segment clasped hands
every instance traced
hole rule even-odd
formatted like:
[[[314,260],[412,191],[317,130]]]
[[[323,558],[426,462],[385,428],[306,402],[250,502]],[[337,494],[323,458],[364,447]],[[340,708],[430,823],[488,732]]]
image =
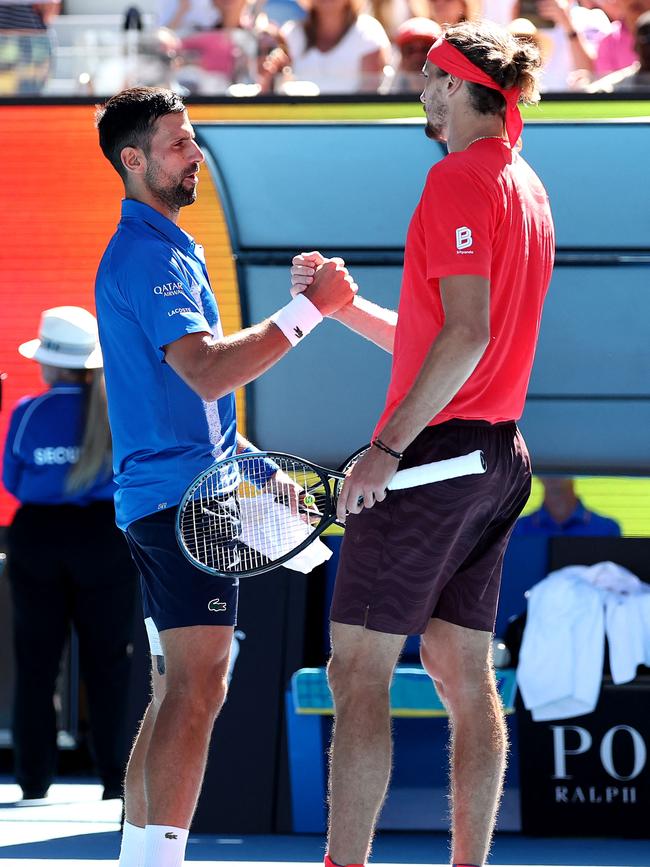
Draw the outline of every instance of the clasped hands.
[[[333,316],[342,308],[351,303],[358,290],[357,286],[341,258],[326,259],[320,252],[314,251],[297,254],[292,260],[291,277],[291,293],[294,297],[302,292],[317,307],[323,316]]]
[[[324,316],[336,317],[338,312],[353,301],[358,288],[349,274],[342,259],[338,258],[327,259],[316,251],[296,255],[292,260],[291,277],[291,293],[293,297],[302,292],[319,308]],[[388,484],[397,470],[398,462],[395,458],[372,446],[362,455],[349,472],[340,492],[337,504],[337,518],[342,524],[349,513],[358,514],[363,508],[369,508],[385,499]],[[324,295],[327,301],[327,313],[322,305]]]

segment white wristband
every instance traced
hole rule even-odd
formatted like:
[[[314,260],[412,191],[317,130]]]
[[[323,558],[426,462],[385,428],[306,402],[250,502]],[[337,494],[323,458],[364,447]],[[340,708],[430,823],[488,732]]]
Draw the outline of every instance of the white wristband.
[[[281,330],[292,346],[295,346],[323,320],[323,316],[315,305],[301,293],[296,296],[284,307],[279,310],[270,317],[271,321]]]

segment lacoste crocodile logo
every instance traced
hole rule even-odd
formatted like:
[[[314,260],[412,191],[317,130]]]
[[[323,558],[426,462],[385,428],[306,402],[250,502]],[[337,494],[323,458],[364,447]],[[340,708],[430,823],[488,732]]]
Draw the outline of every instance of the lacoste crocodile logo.
[[[178,835],[172,832],[166,832],[164,836],[165,836],[166,839],[178,839]]]
[[[219,598],[211,600],[208,604],[208,610],[215,612],[225,612],[227,608],[227,602],[221,602]]]
[[[297,338],[301,339],[304,335],[303,331],[301,330],[299,326],[296,325],[293,330]]]

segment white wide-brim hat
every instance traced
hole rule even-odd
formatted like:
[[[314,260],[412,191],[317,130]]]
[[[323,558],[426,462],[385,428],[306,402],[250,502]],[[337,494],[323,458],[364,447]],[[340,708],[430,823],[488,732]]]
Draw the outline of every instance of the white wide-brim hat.
[[[43,311],[39,331],[39,337],[19,345],[18,351],[25,357],[50,366],[71,369],[96,369],[104,366],[99,343],[97,321],[91,313],[83,308],[74,306],[62,306]]]

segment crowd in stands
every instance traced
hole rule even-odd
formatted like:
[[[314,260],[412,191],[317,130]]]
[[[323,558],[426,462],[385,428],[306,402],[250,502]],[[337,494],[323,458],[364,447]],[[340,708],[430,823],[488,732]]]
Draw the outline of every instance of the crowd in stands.
[[[183,94],[250,96],[260,94],[307,95],[373,93],[418,93],[422,86],[420,73],[428,48],[446,25],[477,17],[489,19],[539,47],[543,62],[542,89],[547,92],[634,92],[650,87],[650,0],[141,0],[127,9],[112,0],[78,4],[73,0],[32,3],[25,0],[0,0],[0,95],[55,93],[63,80],[61,71],[76,50],[85,65],[68,76],[68,92],[106,96],[132,84],[165,85]],[[74,44],[64,47],[59,33],[76,32]]]

